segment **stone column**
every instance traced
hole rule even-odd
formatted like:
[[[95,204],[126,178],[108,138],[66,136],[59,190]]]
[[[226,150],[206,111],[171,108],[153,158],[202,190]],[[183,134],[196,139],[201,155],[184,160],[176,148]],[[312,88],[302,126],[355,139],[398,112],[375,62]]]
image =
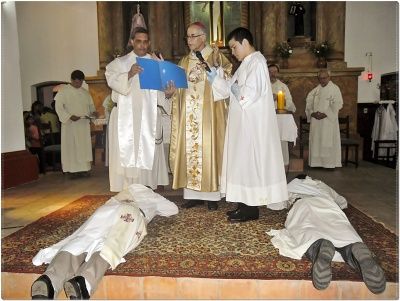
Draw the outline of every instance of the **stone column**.
[[[261,2],[256,1],[254,2],[250,2],[249,5],[249,30],[252,32],[256,49],[260,50],[262,53],[261,48],[263,38],[261,29],[260,24],[262,24],[262,7],[263,3]]]
[[[331,61],[344,61],[344,50],[345,30],[345,26],[346,2],[317,2],[316,17],[316,42],[320,43],[326,40],[331,43],[333,43],[333,50],[328,59]]]
[[[260,7],[261,13],[261,22],[257,25],[261,27],[261,43],[258,49],[266,56],[267,60],[273,61],[276,60],[275,53],[275,48],[277,44],[283,42],[287,40],[287,30],[286,26],[287,22],[287,2],[280,2],[274,1],[272,2],[262,2]]]
[[[171,21],[172,17],[176,18],[179,16],[172,16],[171,11],[170,2],[164,1],[166,2],[149,2],[149,7],[148,26],[150,33],[151,49],[154,50],[160,51],[165,59],[172,59],[172,49],[173,39]]]
[[[123,50],[125,45],[123,40],[123,23],[122,6],[121,2],[106,2],[99,1],[97,4],[98,30],[99,48],[100,71],[105,69],[105,66],[113,59],[113,55],[116,50]]]
[[[181,56],[183,56],[186,52],[186,46],[184,41],[184,37],[186,34],[185,30],[186,30],[185,22],[184,17],[184,2],[170,2],[171,21],[172,41],[172,54],[175,61],[179,60]]]

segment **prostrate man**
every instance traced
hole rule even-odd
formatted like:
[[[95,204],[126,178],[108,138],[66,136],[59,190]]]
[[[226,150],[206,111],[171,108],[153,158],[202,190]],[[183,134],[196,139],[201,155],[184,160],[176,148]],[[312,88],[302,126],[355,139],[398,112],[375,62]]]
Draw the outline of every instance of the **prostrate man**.
[[[44,263],[50,263],[44,274],[33,283],[31,290],[32,299],[54,299],[63,287],[68,299],[89,299],[96,289],[105,273],[110,267],[114,269],[121,263],[125,262],[124,255],[136,248],[147,234],[147,225],[156,215],[169,216],[177,214],[178,210],[176,205],[158,194],[140,184],[132,184],[125,190],[110,198],[105,204],[98,208],[88,220],[71,235],[50,247],[40,250],[32,261],[34,265],[40,265]]]
[[[292,100],[291,94],[287,85],[278,79],[279,73],[279,66],[275,64],[269,64],[268,68],[273,96],[274,101],[275,105],[275,109],[277,109],[277,95],[279,91],[283,91],[285,98],[285,108],[288,112],[293,113],[297,110]],[[289,165],[289,154],[288,141],[281,141],[281,145],[284,163],[285,167]]]
[[[330,168],[341,167],[341,146],[340,131],[338,119],[338,113],[343,105],[343,99],[339,87],[330,81],[330,72],[327,70],[321,70],[317,73],[320,84],[309,93],[306,99],[306,107],[305,112],[309,123],[310,121],[309,146],[309,156],[308,163],[310,167],[319,167]]]
[[[198,21],[188,26],[186,38],[190,53],[181,59],[179,65],[186,70],[188,81],[188,89],[179,89],[173,99],[170,150],[170,166],[173,177],[172,189],[184,188],[183,198],[190,201],[185,202],[182,208],[190,208],[202,203],[207,199],[209,210],[216,210],[218,206],[217,201],[221,200],[220,185],[220,179],[226,122],[226,101],[214,102],[211,88],[206,76],[204,66],[196,55],[197,51],[212,66],[212,49],[207,43],[207,31],[204,25]],[[218,54],[218,59],[225,75],[230,75],[232,66],[225,56]]]
[[[92,154],[92,147],[90,129],[90,121],[89,117],[96,117],[97,115],[93,102],[92,97],[86,89],[82,88],[82,84],[85,76],[81,70],[76,70],[71,73],[71,84],[65,86],[59,91],[55,97],[55,108],[61,123],[61,160],[63,172],[70,172],[75,177],[84,175],[88,176],[91,168],[91,163],[93,159]]]
[[[147,29],[139,27],[134,30],[129,40],[134,50],[124,56],[119,57],[106,66],[105,75],[109,86],[112,90],[111,99],[117,104],[112,110],[109,123],[109,169],[110,191],[119,192],[132,183],[140,183],[151,186],[168,185],[168,177],[166,161],[163,148],[156,147],[156,129],[159,117],[157,113],[157,104],[165,98],[171,97],[175,90],[173,83],[169,84],[164,92],[154,90],[140,89],[139,74],[143,69],[136,62],[137,57],[151,58],[152,56],[147,53],[150,45],[149,36]],[[149,178],[144,174],[146,178],[142,180],[142,173],[155,173],[150,178],[158,179],[156,183],[148,182]]]
[[[314,180],[308,176],[302,175],[287,184],[290,197],[290,203],[294,203],[287,216],[284,229],[266,232],[273,237],[271,241],[281,255],[300,260],[304,255],[313,262],[312,269],[312,279],[314,287],[321,290],[328,287],[332,277],[331,270],[331,261],[346,262],[354,269],[360,272],[365,283],[369,290],[376,294],[385,291],[386,281],[382,268],[375,262],[370,251],[352,226],[342,210],[347,207],[347,201],[326,184],[318,180]]]
[[[225,80],[220,67],[208,75],[211,82],[215,100],[230,98],[228,122],[224,150],[221,186],[221,192],[226,193],[226,201],[239,203],[237,210],[228,212],[229,220],[233,222],[242,222],[259,218],[259,211],[257,206],[265,205],[272,209],[281,209],[285,207],[283,202],[288,200],[287,186],[276,118],[266,60],[262,54],[254,49],[252,35],[247,28],[237,28],[228,35],[229,46],[233,55],[242,63],[230,80]],[[218,48],[213,49],[216,53]]]

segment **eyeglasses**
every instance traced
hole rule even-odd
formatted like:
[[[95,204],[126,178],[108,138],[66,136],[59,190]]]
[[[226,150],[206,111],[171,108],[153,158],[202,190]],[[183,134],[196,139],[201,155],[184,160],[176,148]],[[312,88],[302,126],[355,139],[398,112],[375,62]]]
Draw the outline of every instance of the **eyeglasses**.
[[[195,35],[185,36],[184,39],[189,40],[189,39],[193,39],[201,36],[205,34],[203,33],[201,34]]]

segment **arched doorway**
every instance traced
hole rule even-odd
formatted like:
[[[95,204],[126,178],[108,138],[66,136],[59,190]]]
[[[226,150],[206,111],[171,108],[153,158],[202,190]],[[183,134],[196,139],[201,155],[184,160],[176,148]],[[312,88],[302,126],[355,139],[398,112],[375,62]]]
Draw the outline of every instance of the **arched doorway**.
[[[47,82],[43,82],[32,85],[32,93],[37,94],[35,95],[37,96],[32,98],[39,101],[45,106],[51,108],[51,104],[54,99],[54,97],[57,92],[60,85],[64,85],[69,83],[68,82],[60,81],[45,81]]]

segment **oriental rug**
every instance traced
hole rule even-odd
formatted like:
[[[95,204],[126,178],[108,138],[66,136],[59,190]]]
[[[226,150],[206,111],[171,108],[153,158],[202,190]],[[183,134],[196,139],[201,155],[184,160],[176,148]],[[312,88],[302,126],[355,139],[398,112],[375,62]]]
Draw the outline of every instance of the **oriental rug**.
[[[148,235],[137,248],[125,256],[127,262],[119,265],[114,271],[109,270],[108,274],[139,277],[148,276],[239,279],[274,279],[311,280],[311,263],[306,259],[296,260],[281,256],[271,243],[266,231],[283,228],[287,210],[274,211],[264,208],[260,209],[260,220],[235,224],[228,223],[225,212],[234,208],[235,204],[221,202],[218,211],[209,211],[205,205],[186,210],[180,210],[180,214],[168,218],[158,216],[148,225]],[[30,261],[38,251],[59,241],[72,233],[100,206],[111,197],[106,195],[87,195],[36,221],[22,229],[2,239],[2,272],[27,273],[43,273],[46,266],[35,267]],[[345,212],[355,229],[363,239],[385,271],[387,280],[391,282],[398,282],[398,237],[383,226],[377,223],[354,207],[350,206]],[[333,280],[363,281],[360,276],[344,263],[332,263]],[[168,198],[179,206],[182,204],[181,197],[173,196]]]

